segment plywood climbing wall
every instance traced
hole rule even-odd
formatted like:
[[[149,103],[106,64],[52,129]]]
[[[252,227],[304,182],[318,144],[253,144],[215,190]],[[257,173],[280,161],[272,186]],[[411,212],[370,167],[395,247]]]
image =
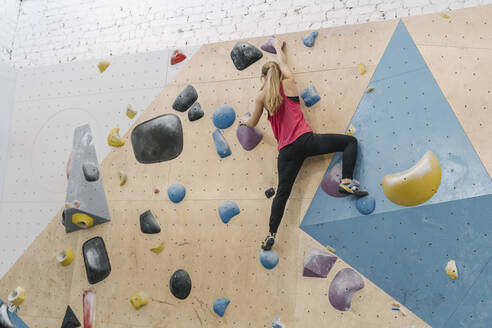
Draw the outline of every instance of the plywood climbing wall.
[[[276,247],[281,261],[274,270],[266,271],[258,261],[260,242],[266,234],[271,200],[265,199],[264,190],[276,184],[276,145],[266,120],[262,117],[259,126],[265,136],[260,145],[251,152],[244,151],[236,139],[234,126],[222,131],[233,151],[230,157],[220,159],[215,150],[211,135],[214,129],[211,119],[213,109],[224,104],[232,105],[238,116],[253,109],[254,97],[260,87],[259,74],[261,65],[275,57],[265,53],[262,59],[242,72],[234,68],[229,55],[235,42],[204,45],[139,118],[134,125],[165,113],[174,113],[180,116],[184,131],[184,151],[173,161],[147,165],[138,163],[133,155],[129,134],[125,135],[126,145],[110,152],[102,164],[102,175],[111,213],[112,222],[66,235],[58,214],[0,282],[0,295],[5,295],[19,284],[27,289],[27,297],[20,314],[31,327],[52,327],[60,325],[67,305],[82,319],[82,292],[93,287],[97,296],[97,327],[269,327],[277,314],[288,327],[314,327],[328,324],[338,327],[427,327],[426,323],[407,310],[407,317],[391,310],[392,298],[366,279],[366,287],[355,295],[349,312],[336,311],[328,302],[328,288],[335,274],[347,264],[339,260],[326,279],[302,278],[302,262],[311,247],[322,247],[298,228],[331,158],[323,155],[306,161],[297,180],[280,229]],[[300,40],[305,33],[295,33],[281,36],[287,43],[286,52],[300,90],[313,83],[321,95],[321,101],[310,109],[304,108],[306,118],[316,132],[344,132],[398,22],[388,21],[320,30],[314,48],[305,48]],[[492,100],[480,68],[492,66],[491,50],[479,42],[491,41],[492,6],[452,12],[450,21],[436,14],[406,19],[405,23],[487,169],[492,169],[486,141],[490,135],[480,124],[490,126],[490,115],[467,115],[468,107],[479,113]],[[88,285],[81,253],[82,244],[93,236],[101,236],[105,240],[112,266],[112,273],[107,279],[93,286]],[[186,115],[173,111],[171,105],[177,95],[189,83],[196,88],[205,117],[190,123]],[[187,300],[177,300],[169,291],[169,278],[176,269],[187,269],[194,285]],[[157,235],[145,235],[140,232],[138,215],[149,209],[154,213],[163,230]],[[224,199],[238,202],[241,213],[226,225],[218,218],[217,207]],[[174,204],[168,200],[166,190],[171,183],[183,183],[188,190],[182,203]],[[141,289],[149,293],[152,299],[149,305],[135,312],[128,298]],[[56,263],[55,254],[67,246],[75,249],[76,257],[71,266],[63,268]],[[212,302],[218,297],[228,297],[231,303],[224,317],[220,318],[212,310]],[[166,241],[166,248],[159,256],[148,249],[162,241]],[[121,168],[128,174],[128,183],[119,187],[118,172]],[[361,76],[356,67],[359,62],[366,63],[368,72]],[[259,47],[265,38],[247,40]],[[473,91],[461,92],[464,85]],[[162,191],[157,195],[153,191],[156,187]],[[450,60],[443,61],[441,56],[449,56]]]

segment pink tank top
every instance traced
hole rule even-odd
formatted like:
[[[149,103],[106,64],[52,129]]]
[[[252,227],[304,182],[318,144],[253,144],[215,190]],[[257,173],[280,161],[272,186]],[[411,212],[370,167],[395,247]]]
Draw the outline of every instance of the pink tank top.
[[[280,93],[283,99],[283,101],[276,112],[273,116],[268,115],[268,120],[270,121],[274,135],[278,143],[278,150],[294,142],[300,136],[308,132],[312,132],[312,129],[305,120],[301,108],[300,104],[286,97],[284,93],[282,83],[280,85]]]

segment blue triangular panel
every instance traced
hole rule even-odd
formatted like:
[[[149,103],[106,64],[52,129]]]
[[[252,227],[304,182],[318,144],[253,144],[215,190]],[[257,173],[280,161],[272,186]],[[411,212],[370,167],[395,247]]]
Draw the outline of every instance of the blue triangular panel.
[[[412,208],[308,226],[304,228],[307,233],[324,244],[328,244],[337,250],[337,255],[386,292],[434,327],[442,327],[444,323],[459,305],[491,257],[492,241],[492,194],[468,199]],[[456,260],[460,278],[454,281],[446,275],[444,269],[450,259]],[[485,284],[488,301],[492,296],[492,286]],[[489,305],[488,313],[489,323],[492,322],[492,309]],[[492,271],[486,273],[490,282],[492,278]],[[448,322],[448,327],[460,327]],[[474,324],[462,327],[475,327]]]
[[[469,319],[461,319],[466,327],[479,327],[484,319],[492,321],[490,302],[482,303],[482,313],[477,315],[479,299],[492,297],[491,287],[476,297],[477,281],[484,283],[492,281],[492,274],[485,273],[484,269],[491,258],[492,240],[492,185],[488,174],[419,52],[403,23],[399,23],[369,84],[376,89],[364,95],[351,122],[356,128],[359,150],[355,176],[376,200],[376,211],[368,216],[363,216],[356,210],[354,197],[332,198],[319,187],[300,227],[324,245],[329,245],[337,249],[337,254],[373,282],[434,327],[461,327],[455,317],[467,314]],[[382,191],[381,182],[384,175],[408,169],[428,151],[435,152],[443,170],[441,184],[436,194],[427,202],[416,207],[402,207],[390,202]],[[455,282],[445,274],[444,269],[449,259],[456,259],[461,277]],[[336,153],[327,171],[341,160],[341,153]],[[464,298],[469,304],[462,303]]]
[[[426,204],[431,204],[487,194],[492,192],[491,181],[479,158],[402,22],[400,22],[369,84],[375,87],[373,91],[364,95],[351,122],[357,129],[356,137],[359,141],[359,152],[355,176],[376,200],[376,214],[401,208],[401,206],[391,203],[384,194],[380,185],[383,177],[388,174],[405,170],[411,167],[428,151],[432,151],[438,157],[442,170],[441,184],[437,192]],[[301,226],[351,217],[359,215],[352,198],[334,198],[324,193],[319,187]],[[336,153],[328,169],[341,160],[341,153]]]

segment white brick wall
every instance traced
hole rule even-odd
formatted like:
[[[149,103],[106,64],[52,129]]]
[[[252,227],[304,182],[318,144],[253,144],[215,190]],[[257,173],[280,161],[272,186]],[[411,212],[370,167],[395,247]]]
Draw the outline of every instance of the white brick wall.
[[[0,60],[6,63],[10,62],[15,32],[19,10],[20,4],[20,0],[0,0]]]
[[[21,7],[13,53],[13,63],[18,67],[45,65],[83,59],[97,58],[128,53],[141,52],[241,38],[333,26],[396,18],[492,3],[492,0],[182,0],[178,1],[166,0],[23,0]],[[0,0],[1,2],[13,3],[19,0]],[[8,39],[3,44],[10,44]],[[13,17],[8,22],[15,21]]]

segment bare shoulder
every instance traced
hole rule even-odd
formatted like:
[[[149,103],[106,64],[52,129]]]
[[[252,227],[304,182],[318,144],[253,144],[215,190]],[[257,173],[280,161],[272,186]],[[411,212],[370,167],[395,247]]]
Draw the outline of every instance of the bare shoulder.
[[[297,88],[296,82],[294,78],[290,78],[282,80],[282,84],[284,89],[284,93],[288,96],[298,96],[299,94],[299,92]]]

